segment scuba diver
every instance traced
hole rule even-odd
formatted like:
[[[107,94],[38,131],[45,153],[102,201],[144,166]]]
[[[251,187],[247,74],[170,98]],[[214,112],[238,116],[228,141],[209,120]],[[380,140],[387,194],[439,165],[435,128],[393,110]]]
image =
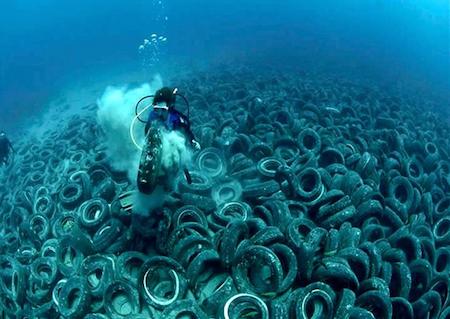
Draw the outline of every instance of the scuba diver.
[[[189,105],[186,98],[178,92],[177,88],[162,87],[153,96],[149,96],[142,98],[154,97],[151,105],[152,109],[145,124],[145,143],[142,152],[137,179],[138,188],[141,193],[148,194],[152,192],[157,185],[167,185],[167,183],[161,182],[159,176],[161,170],[162,142],[161,128],[169,132],[174,131],[181,132],[193,149],[200,150],[200,145],[196,140],[190,128],[189,113]],[[177,96],[182,97],[188,108],[188,116],[184,115],[175,108],[175,105]],[[186,179],[189,184],[192,182],[191,177],[188,171],[185,167],[179,167],[184,173]],[[137,113],[137,104],[136,106],[136,115]]]
[[[0,132],[0,164],[3,165],[7,164],[11,156],[10,152],[14,152],[13,146],[12,145],[5,132],[1,131],[3,132]]]
[[[177,88],[163,87],[155,92],[155,94],[142,97],[136,104],[134,117],[129,128],[129,132],[132,142],[141,152],[136,181],[137,190],[129,190],[118,196],[119,203],[124,212],[135,215],[134,223],[140,224],[139,216],[147,216],[151,212],[156,214],[163,205],[172,205],[178,202],[178,196],[172,192],[174,183],[179,172],[183,172],[187,183],[191,184],[192,180],[187,167],[192,155],[192,151],[201,149],[200,145],[195,138],[190,126],[190,110],[188,101],[183,95],[179,94]],[[137,140],[134,133],[135,125],[138,121],[145,124],[145,136],[143,144]],[[177,96],[181,98],[187,106],[187,116],[176,109]],[[150,111],[146,120],[139,117],[150,109]],[[140,103],[150,98],[152,103]],[[146,105],[138,111],[141,104]]]
[[[145,134],[147,135],[149,129],[155,120],[164,123],[166,129],[171,130],[182,130],[189,140],[191,146],[198,150],[200,149],[200,145],[196,140],[190,128],[189,118],[177,110],[175,108],[176,97],[178,89],[176,88],[163,87],[156,92],[153,98],[152,107],[153,105],[153,110],[149,114],[145,129]]]

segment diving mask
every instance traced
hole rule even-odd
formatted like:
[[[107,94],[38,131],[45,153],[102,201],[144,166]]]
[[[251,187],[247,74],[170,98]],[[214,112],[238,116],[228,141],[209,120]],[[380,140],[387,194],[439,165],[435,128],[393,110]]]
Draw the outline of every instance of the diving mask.
[[[167,110],[170,108],[168,107],[166,102],[159,102],[161,103],[154,104],[153,107],[156,110]]]

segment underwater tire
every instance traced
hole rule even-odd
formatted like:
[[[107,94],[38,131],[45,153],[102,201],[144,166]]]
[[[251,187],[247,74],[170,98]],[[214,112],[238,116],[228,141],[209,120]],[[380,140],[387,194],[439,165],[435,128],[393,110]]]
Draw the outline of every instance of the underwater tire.
[[[212,198],[218,206],[224,203],[231,201],[237,201],[241,199],[242,195],[242,186],[238,180],[231,179],[229,180],[224,180],[214,185],[211,192]]]
[[[68,277],[72,276],[78,272],[81,265],[85,257],[89,255],[93,252],[92,244],[90,240],[87,236],[80,232],[76,232],[71,235],[67,235],[62,238],[57,248],[56,253],[56,262],[59,270],[64,276]]]
[[[93,231],[97,230],[99,226],[103,223],[105,219],[109,217],[109,205],[104,199],[100,198],[92,198],[83,203],[80,208],[80,214],[79,221],[80,225],[89,230]]]
[[[104,307],[109,318],[114,319],[119,319],[135,315],[140,311],[140,299],[139,294],[136,288],[130,283],[124,280],[117,280],[112,282],[106,287],[103,298],[104,303]]]
[[[322,142],[320,136],[314,130],[310,128],[303,129],[300,133],[297,138],[297,142],[299,146],[300,149],[303,153],[312,152],[315,154],[319,153],[320,150],[322,146]]]
[[[195,160],[199,171],[211,178],[216,178],[222,176],[226,173],[226,167],[225,160],[222,153],[218,148],[213,147],[209,147],[202,150],[197,156]]]
[[[162,150],[162,142],[159,130],[151,126],[147,134],[146,141],[143,148],[140,159],[139,169],[138,170],[137,183],[139,191],[145,194],[149,194],[153,191],[157,184],[158,177],[160,173],[161,160]]]
[[[256,313],[258,319],[269,319],[269,312],[268,308],[266,304],[261,298],[256,295],[251,294],[247,293],[240,293],[233,296],[227,300],[223,308],[220,318],[223,319],[235,319],[242,318],[245,314],[250,313]]]
[[[321,282],[315,282],[292,293],[290,297],[291,303],[291,316],[294,318],[315,318],[316,316],[320,316],[320,318],[329,319],[333,318],[333,316],[336,298],[335,294],[332,288],[326,284]]]
[[[182,300],[186,292],[187,285],[183,269],[180,264],[173,259],[168,257],[151,257],[142,265],[138,281],[139,290],[145,302],[153,306],[158,309],[164,309],[178,300]],[[165,270],[162,274],[168,274],[168,278],[161,277],[161,269]],[[169,291],[168,289],[169,285],[172,286],[170,297],[168,295]]]
[[[184,318],[183,317],[194,319],[208,319],[208,317],[199,306],[196,302],[192,300],[185,299],[183,300],[178,300],[174,302],[164,309],[162,313],[160,319]]]
[[[115,273],[116,263],[115,258],[112,256],[104,254],[97,254],[86,257],[82,262],[80,268],[80,274],[86,279],[87,287],[91,295],[95,297],[102,297],[106,288],[115,277]]]
[[[82,187],[78,184],[74,182],[71,182],[64,185],[59,193],[59,197],[60,201],[63,206],[64,207],[68,209],[73,209],[80,205],[82,203],[84,196]]]
[[[85,279],[79,276],[75,276],[69,278],[62,286],[58,294],[58,298],[59,300],[57,305],[60,313],[66,318],[74,319],[78,318],[82,318],[88,311],[91,297],[88,291]]]

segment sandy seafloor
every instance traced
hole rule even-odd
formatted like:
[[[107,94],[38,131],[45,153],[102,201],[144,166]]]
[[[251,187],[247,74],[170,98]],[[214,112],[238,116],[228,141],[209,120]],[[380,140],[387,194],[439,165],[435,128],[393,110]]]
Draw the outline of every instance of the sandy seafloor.
[[[175,179],[171,202],[145,216],[132,216],[119,208],[118,199],[122,193],[134,189],[125,172],[116,170],[117,148],[113,152],[106,143],[113,135],[103,132],[97,117],[97,104],[107,86],[133,82],[133,88],[153,78],[137,73],[87,78],[69,85],[52,99],[42,117],[34,122],[26,134],[16,134],[14,163],[4,169],[1,189],[0,260],[0,308],[5,318],[359,318],[450,318],[449,292],[450,238],[450,199],[449,124],[430,107],[435,103],[421,96],[388,91],[371,84],[363,84],[328,76],[303,72],[260,71],[244,67],[221,66],[211,70],[185,71],[178,77],[163,77],[163,84],[177,85],[190,101],[193,130],[202,147],[189,166],[194,184],[188,185],[180,175]],[[130,119],[128,114],[120,127],[110,126],[123,133]]]

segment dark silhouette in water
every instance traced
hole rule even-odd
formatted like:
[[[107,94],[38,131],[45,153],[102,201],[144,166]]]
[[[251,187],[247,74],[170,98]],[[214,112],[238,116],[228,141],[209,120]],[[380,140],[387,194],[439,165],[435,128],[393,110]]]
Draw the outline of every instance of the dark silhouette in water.
[[[11,152],[15,151],[14,150],[12,144],[8,138],[5,132],[1,132],[0,135],[0,163],[3,165],[7,164],[11,157]]]

